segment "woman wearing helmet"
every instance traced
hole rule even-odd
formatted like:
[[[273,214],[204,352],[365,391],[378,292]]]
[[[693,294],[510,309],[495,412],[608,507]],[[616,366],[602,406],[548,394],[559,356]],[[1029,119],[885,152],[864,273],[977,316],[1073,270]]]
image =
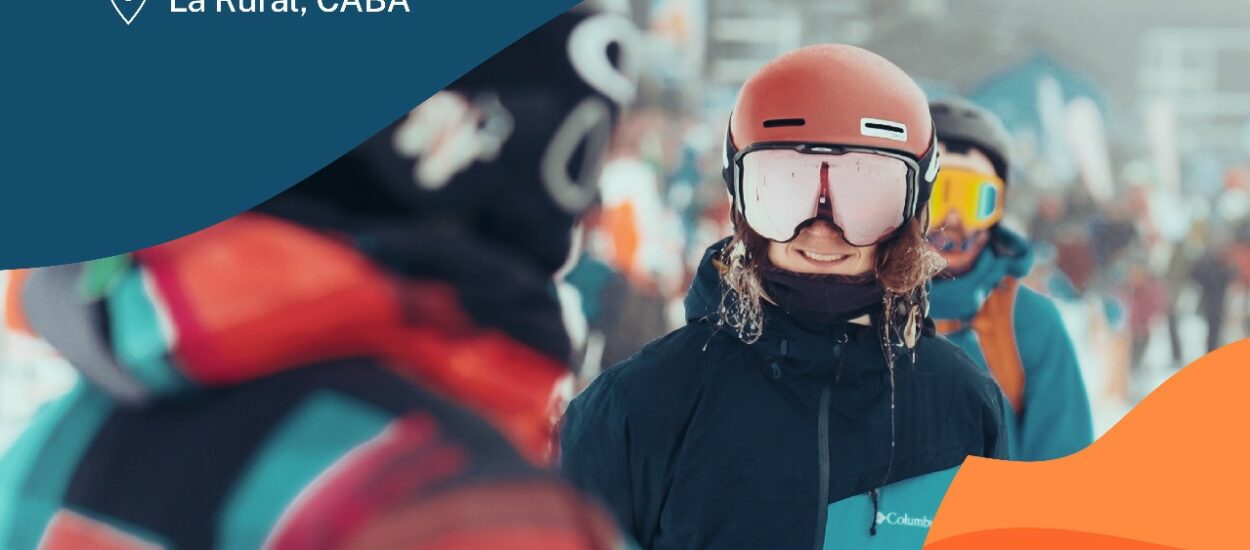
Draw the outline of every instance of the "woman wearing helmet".
[[[734,203],[735,235],[709,248],[686,300],[688,324],[606,372],[570,405],[562,432],[562,468],[574,481],[606,501],[626,529],[646,548],[919,548],[954,472],[968,455],[998,457],[1005,454],[1002,395],[992,380],[949,343],[936,337],[926,316],[925,284],[943,265],[923,241],[925,204],[937,169],[935,138],[924,94],[900,69],[875,54],[850,46],[825,45],[799,49],[766,65],[742,87],[726,141],[725,175]]]

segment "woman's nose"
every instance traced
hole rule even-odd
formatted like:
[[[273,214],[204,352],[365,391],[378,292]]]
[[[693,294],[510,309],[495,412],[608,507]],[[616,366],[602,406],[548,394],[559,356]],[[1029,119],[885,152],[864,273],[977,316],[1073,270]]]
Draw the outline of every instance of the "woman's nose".
[[[824,218],[817,218],[803,230],[812,237],[825,238],[841,238],[842,234],[841,230],[829,220]]]

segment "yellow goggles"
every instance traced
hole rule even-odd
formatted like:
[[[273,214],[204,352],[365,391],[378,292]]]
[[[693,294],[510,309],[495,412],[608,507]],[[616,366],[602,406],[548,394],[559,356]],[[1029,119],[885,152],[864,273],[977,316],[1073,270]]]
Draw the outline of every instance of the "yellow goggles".
[[[929,203],[931,227],[941,227],[952,211],[956,214],[965,229],[978,230],[990,228],[1001,219],[1004,211],[1003,200],[1005,183],[995,175],[957,169],[942,168],[936,178]]]

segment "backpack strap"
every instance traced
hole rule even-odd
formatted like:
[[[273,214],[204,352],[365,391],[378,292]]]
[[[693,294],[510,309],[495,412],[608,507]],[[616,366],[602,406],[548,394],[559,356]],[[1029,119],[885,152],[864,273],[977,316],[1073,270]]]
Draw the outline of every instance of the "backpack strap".
[[[1007,277],[990,294],[981,309],[972,321],[972,328],[977,336],[991,373],[1018,415],[1023,409],[1023,397],[1025,381],[1025,375],[1016,340],[1014,322],[1014,309],[1020,281],[1013,277]]]
[[[971,321],[953,320],[936,321],[938,332],[944,335],[971,329],[976,335],[989,370],[1017,414],[1023,410],[1025,374],[1016,339],[1014,323],[1014,308],[1019,287],[1019,280],[1013,277],[1007,277],[992,291]]]
[[[955,319],[951,320],[945,319],[936,319],[934,322],[937,333],[944,336],[962,331],[971,329],[971,323],[967,321]]]

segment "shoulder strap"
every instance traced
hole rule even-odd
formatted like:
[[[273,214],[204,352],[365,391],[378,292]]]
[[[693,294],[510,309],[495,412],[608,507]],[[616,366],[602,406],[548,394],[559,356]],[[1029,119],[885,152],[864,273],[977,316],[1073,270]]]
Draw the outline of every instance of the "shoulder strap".
[[[937,333],[941,335],[945,336],[971,328],[970,327],[970,323],[966,321],[955,319],[935,319],[934,322]]]
[[[1025,375],[1016,340],[1014,322],[1014,308],[1019,286],[1019,280],[1013,277],[1007,277],[992,291],[971,323],[971,327],[977,336],[981,349],[991,373],[1017,413],[1022,412]]]

